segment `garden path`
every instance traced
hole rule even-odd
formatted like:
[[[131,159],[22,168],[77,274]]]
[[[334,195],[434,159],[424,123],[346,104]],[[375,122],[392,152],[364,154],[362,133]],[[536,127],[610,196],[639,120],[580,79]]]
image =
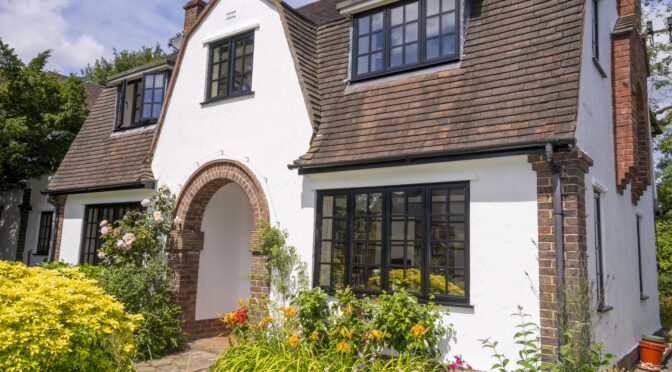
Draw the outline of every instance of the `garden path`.
[[[183,352],[166,356],[160,359],[144,361],[135,365],[137,372],[194,372],[207,371],[214,361],[219,352],[228,346],[228,339],[223,337],[216,337],[197,340],[190,343],[188,350]]]

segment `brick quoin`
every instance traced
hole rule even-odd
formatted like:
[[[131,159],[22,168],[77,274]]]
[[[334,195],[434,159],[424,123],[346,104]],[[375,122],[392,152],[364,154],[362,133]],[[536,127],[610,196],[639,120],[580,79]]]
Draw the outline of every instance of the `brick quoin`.
[[[553,218],[553,208],[552,167],[546,162],[544,154],[529,155],[528,160],[537,175],[538,237],[539,279],[540,321],[541,342],[543,349],[542,356],[545,361],[556,360],[558,353],[558,291],[555,238]],[[588,289],[581,277],[587,277],[587,259],[585,197],[586,193],[585,177],[593,160],[580,150],[574,149],[568,152],[558,152],[554,154],[554,159],[561,172],[561,182],[564,244],[565,280],[566,285],[581,286],[577,289],[587,294]]]
[[[269,208],[261,185],[250,170],[239,162],[228,160],[217,160],[205,164],[192,175],[178,196],[174,216],[180,223],[173,223],[169,241],[169,256],[173,269],[173,277],[172,284],[175,295],[182,308],[184,322],[183,329],[193,338],[213,336],[222,333],[223,327],[219,319],[195,320],[199,260],[204,242],[204,234],[201,230],[201,224],[206,207],[213,195],[226,184],[233,182],[243,189],[251,204],[255,221],[269,221]],[[264,302],[270,292],[270,283],[264,278],[267,272],[266,257],[257,253],[253,249],[258,232],[254,230],[249,232],[252,255],[250,285],[251,298]]]
[[[52,251],[52,261],[58,261],[60,258],[60,253],[62,233],[64,216],[65,205],[67,200],[67,195],[59,195],[55,197],[55,227],[53,241],[54,241]]]

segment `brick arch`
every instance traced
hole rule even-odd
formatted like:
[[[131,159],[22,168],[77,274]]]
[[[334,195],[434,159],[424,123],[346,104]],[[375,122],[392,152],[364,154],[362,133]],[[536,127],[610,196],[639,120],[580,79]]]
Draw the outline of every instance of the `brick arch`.
[[[221,322],[217,319],[196,320],[196,298],[198,283],[199,259],[204,243],[204,234],[200,229],[206,207],[214,194],[225,185],[233,182],[245,192],[251,205],[255,221],[269,221],[269,207],[261,184],[250,170],[239,162],[231,160],[216,160],[205,164],[192,174],[178,196],[174,213],[175,218],[170,235],[170,258],[173,269],[173,289],[182,308],[184,323],[183,328],[191,338],[219,335],[223,330]],[[250,249],[252,253],[252,264],[249,270],[251,274],[250,283],[251,298],[262,299],[269,295],[270,285],[262,276],[265,271],[266,257],[257,253],[252,249],[257,233],[255,229],[250,232]]]

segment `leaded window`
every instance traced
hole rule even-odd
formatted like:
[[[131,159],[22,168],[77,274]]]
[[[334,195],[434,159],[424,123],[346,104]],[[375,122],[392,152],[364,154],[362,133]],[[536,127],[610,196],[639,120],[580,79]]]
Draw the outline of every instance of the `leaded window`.
[[[92,205],[86,206],[85,211],[80,257],[80,264],[86,264],[95,265],[99,263],[98,250],[101,246],[100,233],[100,224],[104,219],[111,223],[123,218],[126,213],[133,210],[141,210],[140,203],[122,203],[120,204]]]
[[[405,1],[380,9],[376,9],[354,17],[353,60],[353,79],[359,79],[457,59],[459,55],[459,29],[460,21],[459,0],[416,0],[414,1]]]
[[[593,196],[594,196],[594,217],[593,221],[594,223],[595,249],[596,271],[596,284],[598,309],[601,309],[605,308],[605,288],[604,277],[603,260],[602,233],[601,193],[595,189]]]
[[[168,78],[168,72],[147,73],[143,77],[122,82],[117,89],[117,113],[115,126],[115,130],[125,130],[156,123],[160,114]]]
[[[591,27],[592,33],[592,47],[593,57],[597,60],[599,60],[599,18],[598,7],[599,5],[598,0],[592,0],[592,23]]]
[[[47,255],[49,251],[51,243],[53,218],[53,212],[50,211],[46,212],[41,212],[40,220],[37,245],[35,255]]]
[[[394,290],[397,285],[402,285],[421,298],[427,299],[431,294],[443,303],[467,305],[469,300],[468,223],[468,183],[440,184],[325,191],[318,191],[317,207],[314,285],[330,290],[350,286],[355,292],[375,294],[383,290]]]
[[[254,33],[250,32],[232,37],[212,44],[210,48],[207,95],[206,100],[214,100],[248,93],[251,91],[254,45]]]

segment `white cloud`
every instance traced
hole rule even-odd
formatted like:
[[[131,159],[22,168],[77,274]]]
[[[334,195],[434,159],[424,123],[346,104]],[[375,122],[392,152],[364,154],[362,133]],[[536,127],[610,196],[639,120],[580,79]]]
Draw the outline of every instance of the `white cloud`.
[[[73,0],[0,0],[0,38],[14,48],[19,56],[27,62],[38,53],[48,49],[53,50],[48,67],[64,72],[76,71],[102,54],[105,48],[94,36],[89,33],[72,34],[70,25],[63,16],[63,12],[72,5]]]

